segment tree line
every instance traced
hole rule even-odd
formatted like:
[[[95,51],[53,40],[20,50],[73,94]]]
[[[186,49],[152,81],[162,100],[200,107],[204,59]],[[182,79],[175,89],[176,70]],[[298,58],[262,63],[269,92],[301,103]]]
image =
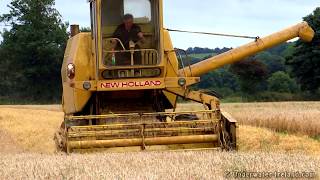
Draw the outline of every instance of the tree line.
[[[68,35],[67,30],[68,24],[63,22],[60,14],[54,7],[54,0],[12,0],[8,6],[11,12],[0,15],[0,22],[11,27],[1,33],[3,40],[0,45],[0,103],[23,103],[36,102],[40,103],[59,102],[61,98],[61,89],[60,70]]]
[[[0,14],[0,23],[10,27],[1,32],[2,40],[0,44],[0,103],[55,103],[60,102],[61,96],[62,84],[60,78],[60,69],[63,58],[67,40],[69,38],[68,23],[63,22],[61,16],[58,11],[54,8],[55,0],[11,0],[8,6],[10,11],[4,14]],[[244,97],[252,100],[289,99],[304,99],[308,98],[319,99],[320,75],[320,8],[317,8],[313,13],[303,18],[316,30],[316,36],[312,43],[304,43],[301,41],[286,43],[267,51],[258,54],[236,64],[226,66],[218,70],[210,72],[202,77],[202,82],[195,87],[195,89],[204,89],[208,91],[214,91],[222,96],[226,98],[231,98]],[[230,48],[217,48],[213,49],[197,47],[186,49],[187,54],[209,54],[216,55],[230,50]],[[206,58],[184,58],[192,63],[198,62]],[[85,29],[82,31],[91,31]]]

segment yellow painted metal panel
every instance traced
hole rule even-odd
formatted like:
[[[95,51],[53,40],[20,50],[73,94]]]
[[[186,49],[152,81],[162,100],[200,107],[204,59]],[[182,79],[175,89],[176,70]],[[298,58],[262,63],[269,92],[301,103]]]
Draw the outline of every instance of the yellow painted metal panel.
[[[170,35],[168,31],[163,29],[162,31],[163,35],[163,42],[165,54],[164,52],[164,60],[163,60],[166,65],[166,77],[177,77],[178,75],[178,62],[176,54],[174,51],[173,45],[171,40]],[[164,91],[164,94],[173,107],[174,107],[176,103],[177,97],[176,95],[171,93],[167,91]]]
[[[67,114],[71,114],[75,112],[76,112],[75,104],[74,99],[75,101],[74,96],[74,91],[72,87],[71,88],[69,83],[63,83],[63,111]]]
[[[68,41],[67,46],[65,52],[63,63],[61,70],[62,81],[63,85],[63,109],[66,114],[71,114],[75,112],[76,112],[75,106],[74,89],[69,85],[73,82],[69,79],[68,79],[66,70],[67,66],[69,63],[73,63],[72,58],[73,60],[73,56],[76,50],[77,42],[78,44],[78,39],[75,37],[68,39]]]
[[[94,62],[92,57],[91,56],[91,36],[90,34],[86,34],[82,33],[84,34],[79,34],[79,42],[77,52],[76,52],[73,60],[76,67],[76,72],[75,81],[85,81],[89,79],[94,79]],[[84,90],[74,89],[75,103],[76,112],[77,111],[81,111],[84,107],[91,97],[92,93]]]
[[[73,86],[76,81],[83,81],[94,78],[94,61],[92,57],[91,50],[91,33],[81,33],[69,39],[65,54],[65,56],[61,72],[63,83],[63,95],[64,101],[63,108],[66,114],[70,114],[81,111],[90,98],[92,93],[87,91],[76,89]],[[66,68],[69,63],[73,63],[75,66],[75,75],[74,79],[70,79],[67,77]]]

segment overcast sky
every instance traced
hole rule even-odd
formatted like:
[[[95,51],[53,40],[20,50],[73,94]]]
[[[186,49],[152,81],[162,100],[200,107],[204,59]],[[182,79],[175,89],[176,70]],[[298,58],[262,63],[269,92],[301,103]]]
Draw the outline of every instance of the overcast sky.
[[[263,36],[275,32],[288,26],[293,25],[301,21],[303,16],[310,14],[316,7],[320,7],[320,0],[222,0],[164,0],[164,18],[165,27],[173,29],[179,29],[197,31],[203,31],[255,36]],[[171,33],[173,41],[175,47],[184,48],[196,46],[213,48],[218,47],[235,47],[247,42],[248,40],[229,38],[225,38],[202,35]],[[80,24],[80,26],[89,26],[89,10],[87,0],[56,0],[56,6],[62,16],[64,21],[68,21],[71,24]],[[8,11],[6,6],[11,0],[0,0],[0,14]]]

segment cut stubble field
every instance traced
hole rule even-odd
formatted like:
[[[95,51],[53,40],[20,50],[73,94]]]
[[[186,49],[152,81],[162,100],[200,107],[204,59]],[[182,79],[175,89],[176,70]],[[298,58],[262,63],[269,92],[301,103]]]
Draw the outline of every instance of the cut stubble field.
[[[53,139],[53,135],[64,118],[59,105],[37,106],[0,106],[0,179],[67,179],[71,178],[82,179],[172,179],[223,179],[226,172],[230,171],[267,172],[283,171],[292,172],[315,172],[320,175],[320,143],[319,139],[320,129],[320,102],[287,102],[283,103],[245,103],[223,104],[222,108],[234,116],[239,122],[238,144],[239,152],[223,152],[216,150],[191,151],[120,153],[74,154],[68,156],[64,154],[55,153],[55,145]],[[190,104],[179,104],[179,110],[196,110],[201,109],[202,105]]]

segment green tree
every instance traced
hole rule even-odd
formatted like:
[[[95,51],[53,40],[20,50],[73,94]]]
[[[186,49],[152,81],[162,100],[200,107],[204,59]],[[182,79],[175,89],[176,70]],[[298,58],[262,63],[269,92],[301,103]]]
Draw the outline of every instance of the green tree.
[[[80,30],[80,32],[91,32],[91,28],[89,27],[81,27]]]
[[[253,58],[255,57],[251,57],[246,60],[242,61],[241,61],[232,65],[231,64],[230,71],[239,77],[241,89],[244,93],[254,94],[258,91],[259,91],[263,90],[262,85],[266,76],[267,76],[268,72],[266,65],[260,61],[259,61]]]
[[[316,32],[315,37],[311,43],[305,43],[300,40],[296,43],[294,51],[292,55],[287,58],[287,64],[291,66],[293,76],[296,78],[301,86],[302,90],[307,90],[312,92],[316,92],[320,86],[320,6],[311,14],[305,17],[304,18],[315,31]]]
[[[292,79],[287,73],[280,71],[273,74],[272,75],[268,80],[268,86],[270,91],[286,93],[292,93],[297,92],[298,88],[297,84],[296,84],[295,80]]]
[[[237,91],[240,89],[239,86],[238,80],[237,78],[233,73],[229,72],[227,68],[223,68],[210,72],[206,74],[201,77],[201,81],[198,85],[198,88],[202,89],[206,89],[215,91],[224,97],[228,96]]]
[[[55,0],[12,0],[9,5],[10,13],[0,15],[0,22],[10,25],[11,29],[3,32],[3,41],[0,50],[0,88],[2,92],[2,96],[6,95],[13,98],[36,101],[55,101],[60,99],[61,84],[60,77],[60,68],[63,57],[65,45],[68,37],[67,32],[67,24],[63,23],[59,12],[54,8]]]
[[[274,55],[267,51],[264,52],[260,53],[255,57],[255,58],[259,59],[262,63],[266,65],[269,73],[272,74],[278,71],[285,71],[286,69],[285,63],[285,59],[282,57],[278,55]]]
[[[294,54],[296,42],[289,42],[287,47],[281,54],[282,57],[285,58],[292,56],[293,52]]]

